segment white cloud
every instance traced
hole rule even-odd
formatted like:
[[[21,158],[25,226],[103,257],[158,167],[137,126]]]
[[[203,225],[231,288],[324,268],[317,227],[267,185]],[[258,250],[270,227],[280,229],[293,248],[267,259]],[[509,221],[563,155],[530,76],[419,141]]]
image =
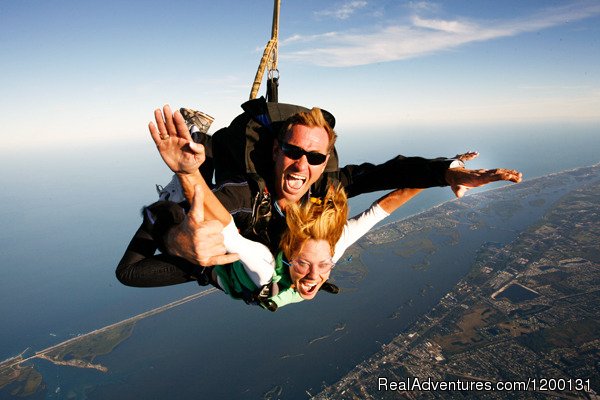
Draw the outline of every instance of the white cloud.
[[[412,19],[412,23],[414,27],[421,28],[425,28],[433,30],[437,30],[445,32],[452,33],[462,34],[472,32],[476,30],[477,26],[472,23],[468,23],[457,21],[450,21],[435,19],[426,19],[415,16]]]
[[[298,43],[309,43],[323,40],[323,39],[327,40],[331,40],[340,35],[340,33],[336,32],[328,32],[326,33],[307,36],[304,36],[296,34],[279,42],[279,46],[284,46],[293,44]]]
[[[436,3],[431,2],[427,1],[412,1],[407,4],[408,8],[414,10],[412,11],[421,12],[425,11],[430,12],[435,12],[439,10],[440,8],[438,4]]]
[[[317,16],[326,17],[332,17],[343,20],[348,18],[358,10],[365,7],[367,5],[367,1],[361,0],[353,0],[332,9],[320,11],[315,13]]]
[[[585,3],[579,2],[564,6],[548,9],[529,17],[502,21],[473,21],[462,18],[450,19],[430,19],[413,16],[409,23],[392,25],[374,31],[330,32],[326,34],[309,36],[295,35],[291,38],[283,41],[282,45],[295,45],[299,48],[281,52],[280,58],[324,66],[343,67],[362,65],[412,58],[455,48],[468,43],[484,41],[511,36],[547,28],[600,14],[600,3],[595,2]]]

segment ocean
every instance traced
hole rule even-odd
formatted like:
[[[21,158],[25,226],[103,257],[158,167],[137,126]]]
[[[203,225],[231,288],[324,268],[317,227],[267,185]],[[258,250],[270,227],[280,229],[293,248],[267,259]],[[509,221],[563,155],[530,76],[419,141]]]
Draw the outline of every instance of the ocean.
[[[123,287],[114,276],[114,268],[141,220],[139,209],[157,198],[153,185],[167,183],[170,177],[151,144],[140,140],[126,144],[85,146],[47,153],[41,149],[1,154],[3,197],[0,213],[0,265],[0,290],[3,294],[0,310],[3,322],[0,331],[0,359],[10,358],[28,348],[33,352],[199,291],[198,285],[190,284],[163,288],[141,289]],[[164,382],[169,382],[188,398],[202,385],[189,382],[189,374],[177,373],[182,368],[197,368],[213,387],[226,386],[231,373],[255,395],[254,383],[264,378],[265,366],[299,357],[314,357],[317,369],[319,354],[327,354],[323,371],[336,368],[338,357],[348,365],[362,361],[363,353],[352,354],[337,350],[353,348],[339,325],[353,322],[330,319],[313,326],[292,309],[271,315],[218,295],[212,295],[143,321],[136,328],[134,337],[120,345],[119,352],[102,358],[116,367],[107,375],[98,376],[88,371],[61,372],[62,367],[41,363],[50,387],[71,380],[77,393],[85,391],[86,376],[100,386],[94,393],[112,395],[123,389],[123,383],[131,383],[130,392],[138,397],[169,391]],[[369,136],[368,147],[359,133],[340,133],[338,149],[342,163],[381,162],[397,154],[431,157],[449,156],[469,150],[480,151],[480,157],[468,165],[472,168],[506,167],[520,170],[526,179],[599,162],[600,133],[597,125],[478,127],[447,130],[442,133],[416,127],[409,133],[380,132]],[[407,269],[401,281],[407,283],[398,289],[413,299],[413,291],[431,281],[434,292],[384,330],[404,329],[465,273],[457,266],[449,276],[432,276]],[[331,296],[303,305],[303,315],[319,313],[321,309],[353,309],[357,324],[369,314],[363,301],[375,284],[367,278],[355,289],[363,295]],[[387,222],[404,218],[454,198],[449,188],[432,188],[395,213]],[[274,343],[275,354],[255,354],[257,349],[265,349],[261,328],[274,326],[282,342],[290,344],[289,354],[280,354],[281,345]],[[303,392],[293,377],[303,373],[302,367],[286,361],[287,375],[280,375],[281,385],[293,393]],[[359,212],[382,194],[374,193],[351,200],[351,210]],[[317,339],[324,336],[334,339],[314,342],[309,355],[294,351],[295,340],[304,349],[307,338]],[[238,357],[248,357],[262,367],[231,371],[230,365],[239,365]],[[215,349],[209,345],[216,339],[229,346]],[[374,341],[363,351],[376,350],[379,345]],[[167,343],[165,352],[153,345]],[[308,385],[318,392],[319,382]],[[353,335],[352,340],[371,340]],[[328,372],[331,380],[337,374]],[[504,185],[496,182],[491,188]],[[367,319],[363,323],[378,323]],[[179,350],[169,351],[171,345]]]

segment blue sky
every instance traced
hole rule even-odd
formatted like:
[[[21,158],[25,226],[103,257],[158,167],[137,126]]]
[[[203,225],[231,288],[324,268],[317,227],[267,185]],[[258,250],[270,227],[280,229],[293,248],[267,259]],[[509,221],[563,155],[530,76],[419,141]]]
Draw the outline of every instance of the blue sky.
[[[421,125],[439,129],[449,125],[492,124],[582,123],[600,125],[600,1],[386,1],[352,0],[348,1],[282,0],[279,58],[281,80],[280,101],[327,108],[336,114],[339,129],[348,131]],[[201,109],[215,117],[214,128],[226,125],[239,111],[239,104],[247,99],[261,53],[271,34],[272,0],[237,1],[92,1],[59,0],[53,1],[0,1],[1,108],[0,129],[3,150],[25,148],[32,142],[57,147],[121,140],[148,140],[146,127],[153,109],[165,103]]]

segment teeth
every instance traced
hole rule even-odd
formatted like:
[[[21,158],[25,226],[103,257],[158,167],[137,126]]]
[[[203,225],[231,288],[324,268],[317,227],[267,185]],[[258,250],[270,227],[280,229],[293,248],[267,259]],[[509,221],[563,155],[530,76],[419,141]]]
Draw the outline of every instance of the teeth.
[[[295,190],[300,190],[306,182],[307,178],[304,176],[291,173],[286,174],[286,184],[290,189]]]

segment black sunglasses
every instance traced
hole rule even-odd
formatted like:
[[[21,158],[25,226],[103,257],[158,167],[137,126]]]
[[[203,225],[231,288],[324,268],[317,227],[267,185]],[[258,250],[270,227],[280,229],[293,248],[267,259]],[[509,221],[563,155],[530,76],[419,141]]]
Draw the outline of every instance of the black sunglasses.
[[[307,160],[310,165],[319,165],[324,163],[327,156],[323,154],[316,152],[309,152],[297,146],[287,143],[283,142],[279,145],[285,155],[286,156],[291,159],[296,160],[300,159],[304,155],[306,156]]]

